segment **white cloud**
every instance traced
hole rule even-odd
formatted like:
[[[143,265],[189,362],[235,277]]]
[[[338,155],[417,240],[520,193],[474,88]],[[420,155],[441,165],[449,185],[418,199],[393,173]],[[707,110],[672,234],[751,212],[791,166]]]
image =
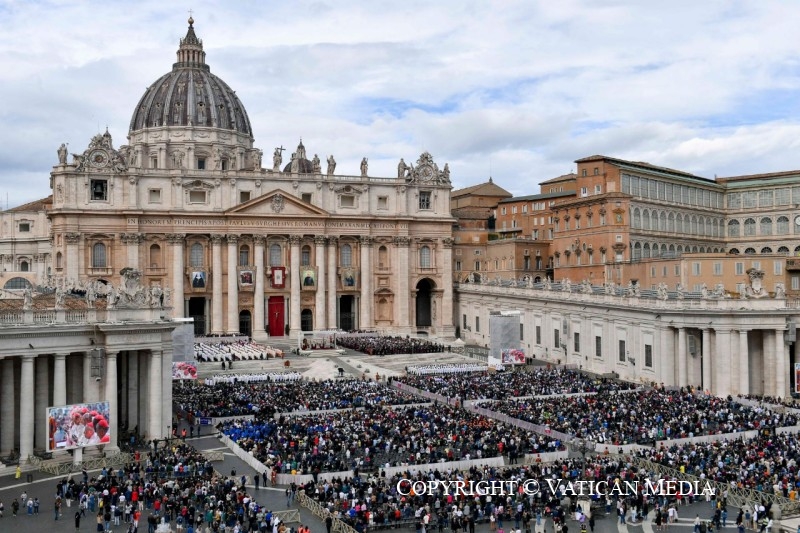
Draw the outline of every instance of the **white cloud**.
[[[792,94],[800,84],[794,25],[800,14],[800,4],[771,1],[744,3],[677,1],[660,3],[620,0],[599,3],[588,0],[483,2],[366,1],[233,2],[206,0],[193,4],[196,32],[204,41],[210,68],[236,90],[248,110],[258,146],[269,153],[276,144],[293,147],[301,135],[310,153],[335,154],[342,173],[357,173],[360,157],[370,157],[370,174],[394,175],[399,157],[412,161],[426,149],[442,164],[449,160],[455,187],[493,179],[517,195],[538,192],[538,182],[574,169],[574,159],[597,153],[649,162],[707,176],[777,171],[800,167],[795,161],[800,127]],[[16,205],[48,194],[48,177],[58,144],[69,141],[71,151],[80,152],[94,133],[108,125],[117,145],[124,143],[131,114],[145,88],[172,67],[179,38],[185,34],[187,14],[168,3],[146,0],[138,2],[0,1],[0,100],[0,195]]]

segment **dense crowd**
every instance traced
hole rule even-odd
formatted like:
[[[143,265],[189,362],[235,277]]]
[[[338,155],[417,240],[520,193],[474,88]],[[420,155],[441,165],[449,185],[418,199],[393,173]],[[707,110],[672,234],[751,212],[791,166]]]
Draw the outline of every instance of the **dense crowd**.
[[[416,388],[451,398],[472,399],[502,399],[512,397],[593,392],[632,389],[633,385],[623,382],[592,378],[578,372],[559,369],[548,369],[543,367],[535,370],[490,374],[483,372],[423,375],[408,375],[399,380]]]
[[[770,396],[756,395],[748,394],[750,395],[740,395],[737,397],[768,404],[775,405],[779,405],[796,409],[800,409],[800,403],[798,403],[792,398],[779,398]]]
[[[223,432],[265,464],[285,473],[309,473],[355,469],[371,469],[378,466],[405,464],[421,464],[506,455],[514,462],[525,453],[554,451],[560,447],[559,441],[529,433],[459,409],[441,405],[387,408],[370,406],[363,410],[341,411],[273,420],[260,416],[251,421],[232,421],[220,426]]]
[[[485,403],[481,406],[510,416],[598,442],[618,444],[647,443],[657,440],[682,438],[702,435],[728,433],[757,429],[797,425],[798,417],[791,413],[784,414],[766,408],[748,407],[729,399],[693,394],[685,390],[673,391],[654,389],[619,394],[603,391],[595,395],[587,396],[556,397],[541,399],[507,400],[495,403]]]
[[[194,345],[194,356],[197,361],[204,362],[238,361],[245,360],[265,360],[271,358],[280,357],[282,358],[284,354],[281,350],[266,346],[244,339],[230,342],[196,342]]]
[[[336,337],[339,346],[352,349],[370,355],[418,354],[427,353],[440,353],[445,351],[447,347],[444,344],[434,343],[424,339],[395,336],[346,336]]]
[[[684,473],[738,486],[776,494],[788,498],[796,499],[800,481],[798,470],[800,463],[800,440],[797,434],[775,434],[771,431],[763,431],[756,438],[726,440],[709,443],[662,446],[657,449],[640,450],[636,452],[638,456],[679,470]]]
[[[217,381],[211,385],[204,383],[187,381],[174,388],[173,400],[179,409],[196,417],[226,417],[258,414],[262,416],[271,416],[276,413],[281,413],[362,407],[373,405],[398,405],[420,402],[417,398],[381,383],[365,380],[287,381],[283,374],[279,374],[277,380],[251,382],[245,381]]]
[[[453,532],[474,532],[475,522],[488,522],[490,531],[504,530],[523,531],[543,530],[541,524],[544,519],[552,519],[559,532],[568,517],[577,518],[581,524],[593,527],[595,521],[588,517],[588,509],[579,509],[575,500],[564,498],[560,490],[550,491],[544,479],[586,479],[606,482],[611,486],[617,481],[642,481],[652,473],[633,469],[613,458],[600,456],[589,460],[582,472],[581,459],[567,459],[550,464],[539,464],[501,468],[477,465],[467,470],[448,469],[444,464],[435,471],[421,471],[411,468],[394,476],[362,478],[358,477],[308,483],[302,487],[309,496],[317,500],[332,513],[362,532],[373,526],[403,527],[416,524],[416,530],[432,531],[448,529]],[[613,494],[598,501],[608,514],[615,513],[621,522],[637,521],[647,517],[659,526],[677,520],[679,501],[662,497],[648,499],[639,493],[627,495]],[[401,480],[409,480],[401,485],[409,492],[411,481],[504,481],[537,480],[543,489],[533,495],[510,490],[503,494],[465,496],[440,490],[424,494],[399,494],[396,488]]]

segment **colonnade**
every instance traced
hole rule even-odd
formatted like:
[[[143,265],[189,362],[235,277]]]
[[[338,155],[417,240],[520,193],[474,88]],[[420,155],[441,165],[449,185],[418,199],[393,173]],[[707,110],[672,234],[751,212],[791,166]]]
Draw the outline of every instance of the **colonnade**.
[[[0,368],[0,454],[7,455],[17,449],[22,459],[52,447],[46,409],[68,405],[99,402],[109,402],[110,442],[105,445],[104,451],[116,450],[123,423],[127,423],[130,430],[138,429],[139,434],[152,438],[161,438],[166,434],[171,418],[171,354],[156,350],[102,350],[97,353],[91,351],[66,353],[62,352],[3,357]]]

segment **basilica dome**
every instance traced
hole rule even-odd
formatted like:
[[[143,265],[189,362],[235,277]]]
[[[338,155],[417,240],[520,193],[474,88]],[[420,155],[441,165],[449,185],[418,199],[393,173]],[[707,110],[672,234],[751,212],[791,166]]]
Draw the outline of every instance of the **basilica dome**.
[[[194,21],[190,17],[188,30],[185,38],[181,39],[177,55],[177,62],[173,64],[172,71],[162,76],[149,87],[140,100],[133,114],[130,125],[131,132],[153,127],[193,126],[218,128],[252,136],[250,121],[243,105],[232,89],[222,80],[210,72],[210,68],[205,62],[202,40],[196,37],[193,26]]]

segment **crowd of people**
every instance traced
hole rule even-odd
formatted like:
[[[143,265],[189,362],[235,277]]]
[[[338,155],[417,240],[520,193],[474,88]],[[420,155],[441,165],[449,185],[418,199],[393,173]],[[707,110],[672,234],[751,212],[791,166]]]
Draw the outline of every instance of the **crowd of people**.
[[[258,416],[253,420],[230,421],[221,425],[222,432],[266,465],[281,472],[310,474],[327,471],[367,470],[386,465],[421,464],[507,455],[513,463],[524,454],[558,450],[562,443],[544,436],[533,434],[460,409],[442,405],[386,407],[369,406],[362,410],[337,411],[319,414],[274,419]]]
[[[411,375],[450,374],[464,373],[481,372],[486,372],[488,368],[487,364],[475,363],[461,363],[459,364],[437,364],[415,365],[407,367],[406,372]]]
[[[197,361],[202,362],[226,362],[248,360],[265,360],[271,358],[283,358],[284,355],[282,350],[259,344],[246,339],[224,342],[196,342],[194,345],[194,356]]]
[[[798,403],[792,398],[780,398],[769,396],[747,394],[749,395],[738,395],[739,398],[760,402],[765,404],[778,405],[796,409],[800,409],[800,403]]]
[[[655,449],[643,449],[636,452],[638,456],[681,471],[681,472],[732,485],[771,493],[788,498],[795,499],[800,488],[800,439],[797,433],[777,434],[768,430],[759,433],[756,437],[725,440],[708,443],[661,446]]]
[[[796,425],[799,417],[792,413],[780,413],[770,409],[746,406],[729,399],[694,394],[686,390],[666,391],[659,388],[625,393],[602,391],[595,395],[508,400],[481,403],[480,406],[559,431],[603,443],[618,444],[651,443],[655,440],[684,438],[702,435],[730,433],[757,429]]]
[[[491,374],[484,372],[438,374],[414,374],[410,372],[399,381],[416,388],[451,398],[472,399],[490,399],[497,400],[513,397],[627,390],[631,389],[635,386],[624,382],[593,378],[575,371],[542,367],[528,371],[508,372]]]
[[[423,339],[407,337],[393,336],[345,336],[337,336],[336,340],[339,346],[355,350],[370,355],[420,354],[445,352],[448,347],[444,344],[436,343]]]
[[[278,380],[252,381],[227,380],[223,377],[212,384],[188,381],[174,388],[173,400],[180,411],[189,413],[196,417],[225,417],[251,415],[270,417],[277,413],[284,413],[362,407],[373,405],[400,405],[420,402],[418,398],[382,383],[368,380],[336,380],[310,381],[290,379],[293,375],[278,374]]]

